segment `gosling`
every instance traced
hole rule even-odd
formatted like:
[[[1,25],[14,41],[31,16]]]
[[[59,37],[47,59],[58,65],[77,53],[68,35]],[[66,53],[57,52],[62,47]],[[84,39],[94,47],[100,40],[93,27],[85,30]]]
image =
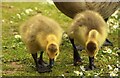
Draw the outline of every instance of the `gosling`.
[[[58,23],[57,23],[53,20],[47,17],[40,14],[38,14],[32,17],[28,20],[22,25],[20,27],[20,34],[24,43],[25,43],[26,47],[31,54],[33,58],[36,65],[36,68],[39,73],[49,72],[51,71],[50,66],[51,68],[54,64],[54,60],[56,60],[56,59],[59,54],[59,47],[61,43],[63,31],[61,27],[60,27]],[[49,58],[49,66],[44,62],[42,56],[44,52],[45,51]],[[37,55],[38,51],[42,51],[41,52],[39,59],[37,59],[38,56]]]
[[[106,39],[108,34],[108,26],[100,14],[96,12],[88,10],[85,11],[80,13],[79,13],[75,16],[71,25],[68,29],[68,34],[73,47],[74,53],[73,57],[74,59],[74,65],[78,65],[80,62],[80,64],[82,63],[81,58],[82,57],[80,57],[75,45],[76,44],[82,45],[82,47],[84,47],[89,57],[89,66],[87,67],[87,71],[88,69],[92,70],[97,67],[94,64],[94,58],[98,52],[101,46],[102,46]]]

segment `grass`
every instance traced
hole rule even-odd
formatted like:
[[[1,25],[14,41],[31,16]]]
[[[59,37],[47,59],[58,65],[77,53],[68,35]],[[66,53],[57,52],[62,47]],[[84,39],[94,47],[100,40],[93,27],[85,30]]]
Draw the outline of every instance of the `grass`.
[[[83,60],[83,64],[79,66],[73,66],[73,54],[72,47],[68,39],[69,38],[64,37],[63,40],[63,42],[60,48],[61,48],[61,52],[55,63],[55,65],[52,69],[53,71],[49,73],[37,73],[39,72],[35,71],[35,67],[34,62],[31,56],[27,51],[24,44],[21,40],[20,38],[15,38],[16,35],[19,35],[19,26],[26,20],[37,13],[38,12],[43,14],[44,15],[54,19],[55,20],[60,24],[62,28],[66,31],[67,27],[69,26],[72,19],[71,19],[60,12],[55,6],[48,3],[41,3],[43,2],[36,3],[32,3],[28,2],[26,3],[18,2],[20,3],[14,2],[7,3],[6,1],[6,3],[2,3],[2,5],[0,5],[0,10],[2,7],[2,75],[5,76],[75,76],[82,75],[74,72],[77,71],[84,73],[83,74],[83,76],[95,76],[93,75],[102,76],[110,76],[110,72],[116,72],[113,74],[117,74],[120,75],[120,72],[114,69],[119,67],[117,66],[119,65],[120,67],[119,57],[120,57],[118,49],[118,30],[114,31],[113,33],[109,34],[109,39],[114,43],[114,47],[108,47],[106,48],[110,48],[112,51],[112,53],[103,52],[103,51],[106,47],[103,47],[99,52],[97,56],[96,55],[95,63],[98,68],[98,69],[90,71],[83,71],[80,67],[88,65],[88,57],[84,50],[83,52],[82,50],[81,55]],[[44,55],[44,60],[48,62],[48,59],[45,53]],[[113,69],[109,69],[109,64],[112,68]]]

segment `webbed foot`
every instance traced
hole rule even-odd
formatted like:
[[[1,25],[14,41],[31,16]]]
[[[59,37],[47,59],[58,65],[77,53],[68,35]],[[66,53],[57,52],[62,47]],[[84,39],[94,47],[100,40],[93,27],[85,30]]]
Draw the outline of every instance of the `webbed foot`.
[[[92,65],[85,68],[86,71],[91,70],[97,69],[96,68],[96,66],[94,65]]]
[[[52,72],[52,71],[49,67],[45,66],[39,64],[37,67],[37,71],[40,73]]]
[[[74,66],[81,65],[82,64],[82,60],[79,56],[79,58],[74,58]]]
[[[47,65],[49,64],[44,61],[39,59],[38,62],[38,64],[45,66],[49,66]]]

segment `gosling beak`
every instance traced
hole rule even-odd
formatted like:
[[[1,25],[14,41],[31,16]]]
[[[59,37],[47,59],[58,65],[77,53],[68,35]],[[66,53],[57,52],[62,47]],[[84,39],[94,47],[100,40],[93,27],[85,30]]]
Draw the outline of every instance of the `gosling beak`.
[[[50,59],[49,62],[51,69],[54,65],[54,59]]]

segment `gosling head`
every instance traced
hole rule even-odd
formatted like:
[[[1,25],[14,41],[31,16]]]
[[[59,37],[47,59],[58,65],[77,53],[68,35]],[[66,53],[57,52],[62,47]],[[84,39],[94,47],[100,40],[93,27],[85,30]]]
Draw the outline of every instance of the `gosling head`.
[[[49,43],[47,46],[46,51],[49,58],[49,63],[50,67],[53,67],[54,63],[54,59],[55,61],[56,59],[59,54],[59,48],[58,44],[51,42],[53,43]]]
[[[90,41],[86,43],[86,48],[87,54],[91,57],[95,56],[99,50],[98,45],[98,43],[94,41]]]

